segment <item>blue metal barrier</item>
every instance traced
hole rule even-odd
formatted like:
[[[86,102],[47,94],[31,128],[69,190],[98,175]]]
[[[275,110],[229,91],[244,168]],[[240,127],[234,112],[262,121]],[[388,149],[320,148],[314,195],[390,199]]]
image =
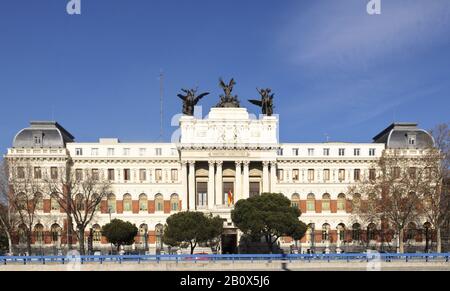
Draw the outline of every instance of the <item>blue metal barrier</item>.
[[[262,261],[270,262],[275,261],[287,261],[291,262],[300,261],[308,262],[315,261],[332,262],[332,261],[355,262],[366,262],[376,259],[387,262],[398,261],[410,262],[417,261],[438,261],[449,262],[450,253],[409,253],[405,254],[389,253],[343,253],[341,254],[250,254],[228,255],[210,255],[206,254],[190,255],[127,255],[117,256],[113,255],[87,256],[0,256],[0,261],[3,265],[12,264],[42,264],[57,263],[64,264],[73,261],[78,261],[82,264],[87,263],[97,263],[102,264],[106,262],[114,262],[120,264],[127,262],[135,262],[139,263],[148,262],[159,262],[166,261],[178,263],[183,261],[196,263],[199,262],[234,261],[236,260],[249,262]]]

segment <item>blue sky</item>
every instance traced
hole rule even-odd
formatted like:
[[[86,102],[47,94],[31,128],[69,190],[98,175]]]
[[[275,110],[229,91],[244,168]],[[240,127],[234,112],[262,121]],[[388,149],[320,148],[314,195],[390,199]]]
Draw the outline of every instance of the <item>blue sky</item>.
[[[95,141],[100,137],[117,137],[126,141],[157,141],[159,136],[159,73],[162,68],[165,74],[164,137],[167,141],[175,128],[170,126],[171,117],[181,111],[181,104],[176,95],[181,87],[195,87],[212,93],[201,102],[205,111],[217,103],[220,90],[217,85],[219,77],[237,79],[236,91],[243,105],[256,114],[258,109],[245,100],[257,97],[256,87],[271,87],[276,94],[276,113],[280,114],[280,137],[283,142],[323,142],[327,133],[332,141],[367,141],[393,121],[417,121],[426,130],[441,122],[449,122],[450,92],[450,0],[382,0],[382,15],[369,16],[366,12],[367,0],[282,0],[232,0],[224,1],[202,0],[82,0],[82,15],[69,16],[64,9],[68,0],[0,0],[0,153],[9,147],[16,132],[27,125],[30,120],[56,120],[65,127],[80,141]]]

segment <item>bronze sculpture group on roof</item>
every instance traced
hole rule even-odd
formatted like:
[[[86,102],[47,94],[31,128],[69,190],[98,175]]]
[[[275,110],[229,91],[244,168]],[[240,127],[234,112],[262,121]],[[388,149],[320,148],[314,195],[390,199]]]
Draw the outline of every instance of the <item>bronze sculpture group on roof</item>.
[[[240,103],[237,95],[232,95],[233,88],[237,84],[233,78],[227,83],[221,78],[219,81],[219,86],[224,90],[224,94],[219,96],[221,101],[215,106],[221,108],[240,108]],[[194,116],[194,108],[201,99],[211,93],[205,92],[197,95],[197,88],[195,89],[180,89],[185,94],[177,94],[178,97],[183,100],[183,114],[190,116]],[[261,97],[260,100],[247,100],[251,103],[260,107],[262,114],[269,116],[273,115],[273,107],[274,109],[273,100],[274,95],[275,94],[271,93],[271,88],[261,89],[256,88]]]

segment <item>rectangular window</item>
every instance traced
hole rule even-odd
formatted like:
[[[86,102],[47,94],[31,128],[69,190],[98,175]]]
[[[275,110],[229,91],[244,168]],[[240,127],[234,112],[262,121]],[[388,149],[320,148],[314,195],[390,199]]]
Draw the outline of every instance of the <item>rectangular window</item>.
[[[162,181],[162,170],[160,169],[156,169],[155,172],[155,180],[158,181]]]
[[[298,156],[299,154],[299,149],[297,148],[293,148],[295,149],[292,149],[293,156]]]
[[[92,169],[92,179],[96,181],[99,180],[99,170],[97,169]]]
[[[75,172],[76,179],[77,181],[81,181],[83,178],[83,173],[82,169],[76,169]]]
[[[24,167],[18,167],[17,170],[17,175],[19,179],[24,179],[25,177],[25,172]]]
[[[146,181],[147,177],[146,179],[146,170],[144,169],[140,169],[139,172],[139,177],[140,181]]]
[[[412,146],[416,144],[416,136],[414,135],[408,135],[408,143],[411,147]]]
[[[161,156],[162,154],[162,148],[156,148],[155,151],[155,155],[157,156]]]
[[[97,148],[92,148],[91,151],[91,155],[94,156],[98,156],[99,154],[99,149]]]
[[[258,182],[250,182],[249,187],[250,191],[249,195],[250,197],[259,196],[260,194],[260,183]]]
[[[338,176],[339,181],[344,181],[345,179],[345,169],[339,169]]]
[[[178,170],[176,169],[172,169],[171,172],[171,179],[173,182],[177,182],[178,180]]]
[[[278,149],[277,153],[279,157],[280,156],[283,156],[283,149]]]
[[[376,179],[376,173],[375,169],[369,169],[369,179],[372,181]]]
[[[354,156],[360,156],[360,149],[359,148],[355,148],[354,151]]]
[[[51,167],[50,172],[51,170],[51,179],[55,180],[58,179],[58,171],[57,167]]]
[[[113,169],[108,169],[108,180],[110,181],[114,181],[115,179],[115,170]]]
[[[292,175],[293,181],[299,181],[299,171],[298,169],[294,169]]]
[[[375,156],[375,153],[376,149],[372,148],[370,148],[369,151],[369,156]]]
[[[409,170],[409,175],[411,179],[415,179],[416,177],[417,168],[415,167],[410,167]]]
[[[228,195],[231,191],[232,196],[234,196],[230,198],[234,198],[231,200],[235,200],[234,197],[235,193],[234,192],[234,183],[232,182],[223,182],[223,194],[224,192],[223,199],[223,205],[228,205]],[[235,201],[231,201],[232,203]]]
[[[340,148],[338,151],[339,156],[345,156],[345,149],[344,148]]]
[[[204,207],[208,206],[207,205],[207,183],[205,182],[198,182],[197,185],[197,206]]]
[[[124,169],[124,179],[125,181],[129,181],[131,177],[131,174],[130,169]]]
[[[314,169],[308,169],[308,180],[309,182],[313,182],[315,177]]]
[[[354,169],[354,180],[356,181],[360,181],[360,169]]]
[[[284,173],[283,169],[277,169],[277,177],[279,181],[283,181],[284,177]]]
[[[123,151],[123,155],[125,156],[129,156],[131,152],[131,149],[129,148],[124,148]]]
[[[114,156],[114,148],[108,148],[107,151],[107,155],[110,156]]]
[[[314,156],[314,149],[313,148],[309,148],[308,151],[308,156]]]
[[[393,170],[393,178],[395,179],[399,179],[401,175],[401,171],[400,167],[394,167]]]
[[[42,178],[42,174],[41,169],[40,167],[34,167],[34,178],[36,179],[40,179]]]
[[[329,181],[330,179],[330,170],[328,169],[324,169],[323,172],[323,177],[324,181]]]
[[[328,148],[324,148],[323,151],[323,155],[325,156],[329,156],[330,154],[330,149]]]
[[[83,152],[82,148],[76,148],[75,151],[75,155],[78,156],[82,156],[83,154]]]
[[[40,146],[42,143],[42,134],[38,135],[34,135],[34,142],[35,146]]]

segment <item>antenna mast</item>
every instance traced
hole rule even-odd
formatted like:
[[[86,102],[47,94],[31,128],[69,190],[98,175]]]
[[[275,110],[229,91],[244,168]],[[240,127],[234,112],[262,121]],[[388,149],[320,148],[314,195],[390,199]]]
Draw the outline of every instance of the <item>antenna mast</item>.
[[[160,79],[160,141],[163,141],[163,98],[164,90],[163,83],[164,77],[163,72],[164,71],[160,70],[159,81]]]

